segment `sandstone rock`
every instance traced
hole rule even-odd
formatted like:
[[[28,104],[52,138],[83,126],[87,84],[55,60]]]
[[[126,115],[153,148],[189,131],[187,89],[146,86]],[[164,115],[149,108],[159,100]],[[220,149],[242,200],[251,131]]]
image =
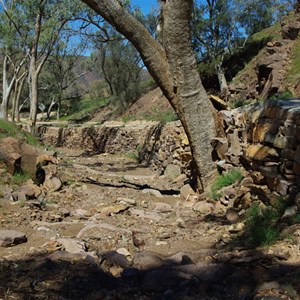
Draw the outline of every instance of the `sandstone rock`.
[[[122,204],[128,204],[132,206],[133,206],[137,205],[137,201],[133,199],[127,198],[117,198],[117,202],[118,202]]]
[[[110,224],[105,223],[101,223],[99,224],[91,224],[86,226],[82,229],[80,231],[77,235],[77,238],[80,239],[84,237],[87,237],[93,239],[100,240],[107,235],[108,232],[115,233],[129,234],[131,233],[128,229],[119,228]]]
[[[17,245],[23,243],[27,242],[27,239],[26,234],[23,233],[18,231],[12,230],[0,230],[0,247],[9,247]]]
[[[8,138],[1,139],[0,148],[0,155],[1,159],[5,164],[9,173],[12,174],[16,173],[21,171],[21,156],[22,158],[20,147],[20,142],[12,137],[8,137]]]
[[[298,208],[295,204],[295,206],[293,206],[286,208],[284,214],[282,215],[282,219],[286,218],[290,218],[294,216],[298,213]]]
[[[261,123],[263,124],[258,124],[254,127],[253,132],[253,136],[252,138],[254,143],[260,143],[264,141],[265,139],[266,134],[270,132],[270,131],[273,126],[273,124],[271,123]]]
[[[169,164],[166,168],[164,174],[166,177],[172,180],[174,180],[181,174],[181,170],[180,166],[172,164]]]
[[[165,213],[172,212],[173,210],[172,206],[169,204],[161,202],[159,202],[155,204],[154,211],[160,213]]]
[[[130,252],[125,248],[120,248],[116,250],[116,252],[123,255],[127,257],[127,258],[132,256]]]
[[[243,229],[244,231],[245,225],[246,224],[239,222],[241,223],[233,224],[228,228],[228,231],[231,233],[237,233],[242,231]]]
[[[199,201],[194,204],[192,208],[193,208],[193,210],[201,214],[211,214],[214,210],[215,206],[211,203],[206,201]]]
[[[71,212],[71,216],[73,216],[77,217],[81,219],[89,218],[91,216],[90,212],[86,211],[88,210],[80,209],[76,209],[76,210]]]
[[[219,97],[214,95],[210,95],[209,98],[212,102],[213,105],[218,111],[223,110],[228,110],[228,106],[226,102]]]
[[[263,176],[271,178],[276,178],[278,175],[278,168],[275,164],[275,166],[261,166],[260,165],[259,170]]]
[[[253,145],[249,145],[246,150],[246,157],[251,160],[252,159],[262,161],[269,159],[267,158],[278,157],[278,154],[276,150],[267,146],[266,146],[259,144],[254,145],[253,143]]]
[[[101,252],[97,254],[99,255],[104,259],[111,265],[111,264],[115,266],[121,267],[123,269],[130,267],[131,263],[128,261],[126,256],[116,251],[106,251],[102,253]]]
[[[73,263],[74,262],[82,262],[82,261],[92,265],[96,264],[95,257],[94,257],[87,252],[72,253],[64,251],[56,251],[51,254],[47,256],[47,259],[54,262],[61,261],[65,261]]]
[[[280,289],[280,287],[279,283],[275,281],[270,281],[272,282],[265,282],[263,283],[259,286],[258,287],[256,291],[262,291],[276,289]]]
[[[242,149],[240,144],[237,130],[234,130],[232,134],[227,134],[227,137],[229,144],[230,145],[228,150],[229,154],[237,157],[241,155]]]
[[[228,140],[225,138],[213,138],[211,142],[212,146],[216,152],[218,156],[219,159],[224,160],[225,160],[227,151],[228,151]]]
[[[198,198],[198,196],[194,191],[189,184],[187,184],[183,186],[180,190],[180,194],[181,198],[185,200],[186,201],[196,201]]]
[[[235,223],[239,220],[239,216],[237,211],[231,208],[229,208],[228,210],[227,208],[226,214],[226,218],[229,222],[234,223]]]
[[[134,256],[133,261],[133,266],[138,269],[141,270],[148,270],[157,268],[167,265],[163,258],[156,254],[151,252],[147,252],[146,251],[142,252],[139,252]]]
[[[144,189],[142,192],[142,193],[147,194],[153,195],[154,196],[158,198],[163,198],[163,196],[160,192],[160,191],[153,189]]]
[[[58,191],[62,188],[62,184],[61,180],[57,177],[52,175],[46,175],[46,177],[43,185],[46,190],[51,191],[53,192]]]
[[[163,218],[156,212],[149,212],[144,210],[132,208],[129,209],[129,210],[132,216],[133,216],[145,219],[149,219],[155,221],[159,221]]]
[[[59,212],[61,216],[66,217],[70,216],[70,211],[68,209],[64,208],[60,208]]]
[[[37,158],[39,155],[39,151],[35,148],[25,143],[21,143],[20,145],[21,161],[21,167],[23,171],[29,174],[32,174],[33,178],[35,176],[37,169],[38,164],[37,159]]]
[[[130,205],[126,204],[114,204],[116,205],[112,205],[101,208],[101,213],[110,216],[108,215],[117,214],[126,211],[128,208],[129,210]]]
[[[87,252],[87,247],[85,243],[85,242],[69,238],[64,238],[60,239],[57,239],[57,242],[62,245],[62,249],[70,253],[74,253]]]
[[[11,195],[12,201],[18,201],[23,202],[27,200],[26,194],[24,192],[20,191],[19,192],[17,191],[18,192],[13,192]]]
[[[42,192],[40,188],[36,185],[33,183],[28,183],[20,187],[19,192],[24,193],[26,197],[26,199],[36,199],[40,196]]]
[[[295,40],[298,36],[300,28],[300,22],[298,21],[292,21],[294,22],[290,22],[287,24],[282,24],[281,32],[283,40],[284,39]]]

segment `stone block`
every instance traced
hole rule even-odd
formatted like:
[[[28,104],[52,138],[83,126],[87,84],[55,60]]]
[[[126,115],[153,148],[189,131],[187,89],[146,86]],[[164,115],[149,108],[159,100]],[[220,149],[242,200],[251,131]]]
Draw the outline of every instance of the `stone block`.
[[[288,141],[287,137],[284,136],[280,134],[277,134],[273,142],[274,147],[281,149],[283,149],[287,147],[288,145]]]
[[[255,144],[253,145],[248,145],[248,147],[246,149],[246,157],[251,160],[252,159],[262,161],[267,160],[271,158],[276,158],[279,156],[277,151],[273,148],[259,144]]]
[[[239,141],[238,132],[237,130],[234,130],[232,134],[228,134],[227,137],[228,141],[230,146],[229,145],[228,153],[229,153],[234,156],[238,156],[241,155],[242,149]]]
[[[287,148],[286,149],[282,149],[281,156],[281,158],[293,161],[295,158],[296,152],[294,150]]]
[[[293,170],[295,175],[300,176],[300,163],[298,162],[294,162],[293,165]]]
[[[276,166],[261,166],[260,165],[259,170],[264,177],[272,178],[276,178],[278,175],[278,167]]]
[[[263,142],[267,133],[269,133],[271,128],[272,128],[272,124],[270,123],[261,123],[263,124],[258,124],[254,127],[253,132],[253,142],[258,143],[259,143]]]

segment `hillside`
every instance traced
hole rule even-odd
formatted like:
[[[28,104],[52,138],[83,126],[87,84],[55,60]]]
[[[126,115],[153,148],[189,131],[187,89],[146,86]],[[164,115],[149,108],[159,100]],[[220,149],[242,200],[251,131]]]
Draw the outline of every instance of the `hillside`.
[[[229,101],[229,106],[234,107],[269,98],[294,98],[299,97],[300,91],[300,44],[299,33],[300,23],[299,16],[292,13],[271,27],[253,35],[248,41],[243,49],[237,54],[229,58],[223,63],[227,71],[227,78],[232,79],[228,82],[231,94]],[[172,108],[167,101],[158,88],[157,88],[145,94],[127,110],[120,114],[116,114],[113,107],[107,107],[101,110],[93,117],[92,121],[100,122],[109,119],[121,119],[126,121],[137,119],[156,120],[168,121],[176,119]],[[214,79],[203,79],[203,84],[210,93],[211,91],[207,82]],[[213,93],[218,94],[215,90]]]

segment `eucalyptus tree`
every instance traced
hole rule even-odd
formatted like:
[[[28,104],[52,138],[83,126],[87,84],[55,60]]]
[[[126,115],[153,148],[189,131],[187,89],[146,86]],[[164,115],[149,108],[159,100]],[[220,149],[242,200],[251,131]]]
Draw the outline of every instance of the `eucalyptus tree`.
[[[214,169],[214,165],[212,161],[210,141],[215,135],[215,127],[213,113],[213,109],[201,82],[193,49],[191,43],[190,25],[193,1],[189,0],[181,1],[183,0],[161,1],[161,14],[162,18],[161,29],[163,33],[163,39],[160,43],[154,38],[141,22],[138,21],[119,1],[113,0],[81,0],[91,7],[96,13],[100,15],[118,31],[132,43],[134,47],[138,50],[145,65],[156,82],[176,112],[182,123],[189,140],[196,168],[198,183],[198,187],[201,191],[206,187],[207,179]]]
[[[143,65],[141,62],[141,57],[134,47],[117,32],[112,28],[106,28],[106,31],[109,36],[109,41],[104,43],[100,40],[95,40],[96,53],[93,55],[97,57],[95,68],[96,72],[101,76],[102,76],[109,87],[110,93],[113,97],[115,103],[123,110],[127,108],[140,94],[140,89],[141,79],[140,75]]]
[[[57,119],[60,115],[62,101],[66,98],[73,97],[72,87],[76,85],[77,80],[91,71],[92,67],[90,58],[85,56],[88,46],[87,40],[78,36],[74,37],[72,31],[68,30],[71,28],[66,28],[62,33],[55,45],[46,63],[44,70],[41,75],[41,82],[43,87],[41,100],[44,98],[44,102],[48,101],[45,99],[51,99],[51,103],[47,103],[47,117],[48,119],[54,106],[57,106]]]
[[[220,90],[224,95],[228,94],[228,89],[227,82],[223,68],[223,62],[226,54],[232,54],[244,46],[249,36],[265,28],[270,26],[276,21],[288,10],[292,10],[291,0],[206,0],[200,2],[194,7],[192,23],[193,35],[193,43],[198,56],[198,60],[208,62],[214,66],[218,78]]]
[[[18,34],[20,27],[13,23],[7,16],[14,8],[14,2],[8,3],[8,7],[2,0],[0,2],[2,9],[0,13],[0,50],[2,61],[2,100],[0,108],[0,118],[8,118],[8,108],[9,102],[11,95],[14,91],[16,92],[20,82],[24,80],[26,75],[27,75],[27,71],[25,67],[25,63],[28,55],[20,37]]]
[[[7,4],[12,2],[2,0],[3,8],[8,19],[14,27],[23,43],[26,45],[26,50],[28,54],[28,70],[29,74],[28,78],[30,105],[30,122],[33,128],[35,127],[38,106],[39,92],[39,77],[42,69],[58,39],[63,28],[73,16],[76,11],[80,9],[80,2],[68,0],[69,1],[49,0],[17,0],[13,1],[13,6],[11,10],[7,10]]]

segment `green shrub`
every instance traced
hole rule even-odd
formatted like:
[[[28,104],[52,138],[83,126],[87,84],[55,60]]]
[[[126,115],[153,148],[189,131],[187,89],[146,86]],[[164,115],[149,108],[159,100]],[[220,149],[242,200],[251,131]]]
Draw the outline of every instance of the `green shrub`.
[[[213,183],[211,187],[211,195],[212,199],[217,200],[222,196],[222,193],[220,191],[222,188],[230,185],[238,181],[242,180],[243,176],[242,177],[241,169],[237,168],[236,168],[229,171],[228,172],[218,176]]]
[[[247,212],[247,218],[245,223],[246,237],[247,237],[246,242],[249,246],[257,247],[258,246],[266,246],[270,245],[276,241],[279,237],[279,229],[276,228],[277,220],[278,222],[279,214],[275,208],[267,206],[263,211],[258,204],[253,204],[255,205],[251,206]]]

